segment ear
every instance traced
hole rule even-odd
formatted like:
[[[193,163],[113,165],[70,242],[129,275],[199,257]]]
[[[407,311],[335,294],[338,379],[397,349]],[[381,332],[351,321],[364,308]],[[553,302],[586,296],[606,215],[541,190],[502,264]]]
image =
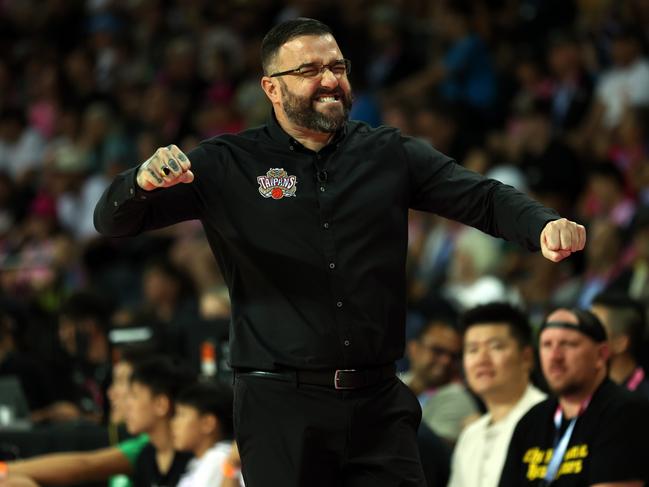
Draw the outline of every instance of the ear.
[[[597,350],[598,366],[606,367],[611,354],[608,343],[604,342],[598,346]]]
[[[535,363],[534,351],[531,346],[523,346],[521,352],[522,361],[529,374],[533,371]]]
[[[281,95],[279,87],[277,82],[273,79],[267,76],[263,76],[260,81],[262,89],[273,105],[279,104],[281,99]]]

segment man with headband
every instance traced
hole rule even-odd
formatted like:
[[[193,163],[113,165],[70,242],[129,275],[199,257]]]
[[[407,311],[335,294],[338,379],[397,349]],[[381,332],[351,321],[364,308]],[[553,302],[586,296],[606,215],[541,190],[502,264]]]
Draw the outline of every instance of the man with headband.
[[[529,411],[519,422],[512,438],[500,483],[500,487],[548,486],[642,487],[649,477],[646,444],[649,435],[649,401],[632,395],[606,378],[609,353],[605,329],[597,317],[589,311],[573,309],[559,309],[551,313],[541,328],[539,339],[539,349],[542,371],[555,397],[543,401]]]

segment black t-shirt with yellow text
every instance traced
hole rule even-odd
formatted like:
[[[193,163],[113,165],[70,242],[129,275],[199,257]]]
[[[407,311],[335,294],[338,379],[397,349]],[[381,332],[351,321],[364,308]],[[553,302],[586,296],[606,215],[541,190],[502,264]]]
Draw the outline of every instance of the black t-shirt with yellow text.
[[[629,393],[606,378],[595,392],[587,408],[577,419],[563,458],[552,486],[561,487],[589,486],[597,483],[639,480],[649,480],[649,458],[646,451],[646,446],[649,439],[649,401],[642,397]],[[555,431],[554,418],[558,403],[556,398],[550,398],[534,406],[519,422],[511,440],[499,487],[541,486],[546,485],[544,478],[551,458],[556,437],[564,434],[568,421],[564,421],[558,436]]]

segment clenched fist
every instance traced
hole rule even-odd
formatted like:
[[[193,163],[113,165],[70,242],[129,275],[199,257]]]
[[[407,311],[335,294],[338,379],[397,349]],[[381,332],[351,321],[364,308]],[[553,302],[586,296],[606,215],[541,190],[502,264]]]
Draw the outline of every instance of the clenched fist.
[[[540,239],[542,254],[549,260],[557,263],[577,251],[583,250],[586,242],[586,232],[583,226],[567,219],[561,217],[561,219],[549,222],[542,231]]]
[[[194,176],[191,170],[191,163],[185,154],[175,145],[169,145],[169,146],[157,149],[153,156],[143,163],[138,170],[136,181],[139,186],[146,191],[150,191],[157,188],[164,188],[173,186],[179,183],[190,183],[194,180]]]

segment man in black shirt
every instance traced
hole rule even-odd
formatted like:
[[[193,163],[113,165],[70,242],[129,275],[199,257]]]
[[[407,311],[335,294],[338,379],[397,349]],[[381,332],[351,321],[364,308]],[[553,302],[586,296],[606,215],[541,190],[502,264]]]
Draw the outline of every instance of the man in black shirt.
[[[649,401],[618,386],[607,378],[607,362],[609,355],[605,329],[597,317],[589,311],[560,309],[550,314],[542,328],[539,347],[543,373],[551,389],[558,397],[548,399],[533,407],[518,423],[510,444],[507,458],[500,482],[500,487],[543,486],[550,485],[560,487],[642,487],[649,478],[646,457],[646,442],[649,437]]]
[[[160,149],[139,167],[121,174],[104,193],[95,211],[95,225],[102,234],[124,237],[189,219],[200,219],[228,285],[232,299],[231,364],[235,371],[235,427],[247,486],[424,485],[416,445],[416,430],[422,413],[415,397],[394,375],[394,361],[403,355],[404,341],[407,220],[409,208],[437,213],[542,252],[555,262],[584,247],[585,230],[509,187],[466,170],[422,141],[402,136],[395,128],[373,128],[347,119],[351,104],[350,69],[328,27],[313,19],[296,19],[275,26],[262,41],[263,89],[274,107],[266,126],[207,140],[185,156],[175,145]]]

